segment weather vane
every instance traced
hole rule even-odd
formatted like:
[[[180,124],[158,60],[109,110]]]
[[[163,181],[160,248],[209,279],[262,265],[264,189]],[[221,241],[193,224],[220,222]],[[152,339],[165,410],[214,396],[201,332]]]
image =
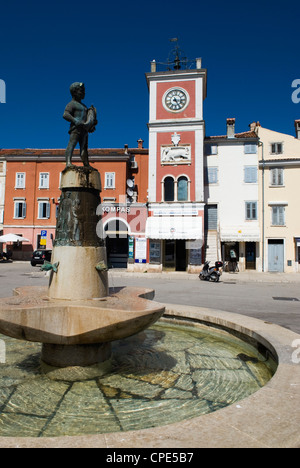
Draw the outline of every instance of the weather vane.
[[[170,70],[175,69],[173,70],[187,69],[189,64],[191,64],[195,61],[189,60],[184,56],[184,52],[180,49],[178,42],[178,38],[177,37],[175,38],[171,38],[170,41],[171,42],[175,44],[174,48],[170,52],[168,57],[167,62],[157,62],[158,64],[163,65],[167,67],[167,70]],[[191,67],[193,65],[190,65],[190,69]]]

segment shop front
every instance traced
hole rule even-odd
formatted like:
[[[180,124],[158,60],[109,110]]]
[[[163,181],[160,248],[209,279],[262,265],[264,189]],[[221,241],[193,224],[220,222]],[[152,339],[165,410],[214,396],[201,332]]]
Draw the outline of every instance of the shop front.
[[[201,205],[200,214],[198,206],[193,208],[185,209],[166,206],[153,207],[152,204],[150,214],[154,214],[147,219],[146,228],[146,236],[149,240],[149,271],[186,271],[191,272],[199,270],[202,263],[203,251],[203,218],[204,212]]]
[[[258,266],[260,233],[258,226],[240,226],[236,228],[229,228],[221,227],[221,234],[220,232],[221,241],[222,261],[227,263],[229,271],[235,271],[256,270]]]
[[[147,207],[143,204],[102,204],[101,209],[102,221],[107,251],[108,268],[120,268],[132,270],[138,270],[140,264],[146,263],[147,259],[147,243],[145,237],[145,227],[147,216]]]

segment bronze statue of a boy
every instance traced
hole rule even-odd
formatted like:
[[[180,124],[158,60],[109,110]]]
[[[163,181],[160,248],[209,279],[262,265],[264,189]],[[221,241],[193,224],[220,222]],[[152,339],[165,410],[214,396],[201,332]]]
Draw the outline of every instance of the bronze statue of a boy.
[[[96,110],[92,105],[89,109],[81,102],[85,95],[85,88],[84,83],[75,82],[70,87],[70,92],[72,96],[72,100],[66,106],[63,116],[64,119],[71,123],[69,132],[70,136],[69,142],[65,154],[67,167],[73,167],[72,160],[73,152],[78,142],[80,146],[80,156],[84,166],[90,168],[88,154],[88,133],[94,132],[97,124],[97,114]]]

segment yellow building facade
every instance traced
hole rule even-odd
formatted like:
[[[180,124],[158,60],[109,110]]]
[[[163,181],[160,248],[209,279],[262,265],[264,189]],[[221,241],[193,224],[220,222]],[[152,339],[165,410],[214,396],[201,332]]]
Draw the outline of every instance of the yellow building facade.
[[[300,190],[300,121],[295,121],[295,136],[284,134],[264,128],[257,122],[251,124],[251,130],[255,131],[259,138],[259,215],[261,235],[260,250],[260,264],[257,270],[273,272],[300,272],[300,219],[299,212]]]

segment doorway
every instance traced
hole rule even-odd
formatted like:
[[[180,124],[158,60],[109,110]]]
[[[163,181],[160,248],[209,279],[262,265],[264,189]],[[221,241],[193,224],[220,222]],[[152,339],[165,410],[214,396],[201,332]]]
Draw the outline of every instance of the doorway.
[[[109,268],[127,268],[129,246],[129,242],[128,229],[125,223],[120,220],[115,220],[115,219],[108,222],[109,223],[105,226],[106,238],[106,242],[107,256],[108,264]]]
[[[284,272],[284,240],[282,239],[269,239],[268,242],[268,271],[273,272]]]
[[[256,243],[254,242],[246,242],[245,248],[246,260],[246,269],[249,270],[255,270],[256,268]]]
[[[186,271],[187,267],[187,261],[186,240],[170,240],[168,239],[164,241],[164,244],[163,269],[173,271]]]

